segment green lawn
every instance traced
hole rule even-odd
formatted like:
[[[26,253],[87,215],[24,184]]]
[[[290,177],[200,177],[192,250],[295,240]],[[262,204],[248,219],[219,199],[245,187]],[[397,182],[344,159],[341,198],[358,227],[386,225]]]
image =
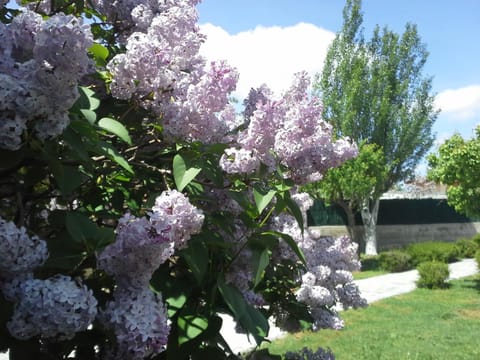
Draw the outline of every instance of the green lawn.
[[[308,332],[297,333],[275,341],[268,346],[272,354],[283,354],[288,351],[295,351],[306,346],[315,349],[319,346],[332,349],[337,360],[358,359],[379,360],[424,359],[441,360],[480,359],[480,276],[454,281],[448,290],[434,290],[418,289],[411,293],[376,302],[365,309],[344,311],[342,315],[346,325],[342,331],[324,330],[316,333]]]
[[[376,276],[387,274],[389,273],[388,271],[377,269],[379,270],[368,270],[355,272],[354,271],[353,276],[355,280],[359,280]]]

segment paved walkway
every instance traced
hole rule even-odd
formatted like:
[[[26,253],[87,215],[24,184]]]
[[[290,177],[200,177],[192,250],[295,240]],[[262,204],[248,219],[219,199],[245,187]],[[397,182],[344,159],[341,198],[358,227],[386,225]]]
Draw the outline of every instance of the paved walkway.
[[[359,288],[363,297],[370,303],[386,298],[406,293],[413,291],[416,287],[415,283],[419,276],[417,270],[408,271],[399,273],[393,273],[355,281]],[[476,261],[473,259],[466,259],[455,263],[449,264],[450,275],[449,279],[456,279],[469,276],[474,274],[478,271]]]
[[[388,274],[355,281],[359,288],[363,296],[370,303],[386,298],[410,292],[416,288],[415,282],[418,278],[418,272],[415,270],[405,272]],[[232,319],[227,316],[222,316],[224,320],[223,326],[221,332],[235,353],[242,352],[255,346],[254,340],[250,341],[245,334],[239,334],[235,332],[235,325]],[[459,262],[455,263],[449,265],[450,275],[450,279],[456,279],[469,276],[478,273],[477,265],[474,259],[466,259]],[[284,333],[272,324],[270,328],[269,339],[271,340],[283,335]],[[0,360],[8,360],[8,354],[0,354]]]

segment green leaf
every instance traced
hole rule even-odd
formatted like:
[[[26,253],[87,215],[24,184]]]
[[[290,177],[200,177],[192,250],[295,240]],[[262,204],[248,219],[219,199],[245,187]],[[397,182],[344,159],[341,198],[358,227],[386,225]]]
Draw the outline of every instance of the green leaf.
[[[190,241],[188,247],[181,251],[181,256],[184,258],[198,283],[201,284],[204,278],[208,268],[208,250],[204,243],[200,241]]]
[[[256,287],[260,282],[263,278],[265,269],[268,265],[270,260],[270,251],[266,248],[262,250],[256,250],[256,249],[253,251],[254,267],[256,267],[254,282],[254,287]]]
[[[118,152],[113,146],[105,142],[101,142],[99,145],[103,153],[112,160],[129,172],[133,174],[134,172],[130,165]]]
[[[115,233],[113,229],[108,227],[97,227],[97,231],[94,238],[91,240],[93,240],[92,244],[93,244],[95,249],[101,249],[103,248],[114,241],[115,237]]]
[[[178,311],[183,307],[186,302],[187,298],[185,294],[179,294],[179,295],[166,298],[165,301],[167,303],[168,307],[167,313],[169,318],[172,318],[175,314]]]
[[[85,163],[89,163],[90,159],[86,150],[85,145],[82,140],[80,136],[69,126],[62,134],[63,138],[70,147],[81,161]]]
[[[98,43],[94,43],[88,50],[88,51],[93,57],[98,65],[102,66],[106,65],[106,61],[109,55],[109,52],[107,48],[102,45]]]
[[[182,191],[201,171],[201,168],[197,168],[193,167],[188,168],[184,159],[180,154],[176,154],[173,160],[173,172],[175,183],[177,187],[178,191]]]
[[[276,193],[276,191],[275,190],[271,190],[266,192],[262,190],[257,186],[255,186],[253,190],[254,198],[257,208],[259,214],[263,213],[262,212],[268,205],[272,200]]]
[[[285,198],[285,202],[288,208],[291,212],[295,218],[298,223],[303,235],[304,227],[303,215],[298,205],[295,201],[291,199],[289,193],[284,193],[286,194]]]
[[[63,196],[69,196],[77,188],[81,185],[84,179],[84,176],[76,167],[72,166],[63,165],[56,155],[56,149],[47,143],[44,147],[44,151],[43,154],[48,163],[51,172]]]
[[[132,146],[132,142],[130,137],[128,131],[123,124],[116,120],[111,118],[106,117],[101,119],[98,122],[98,126],[103,129],[117,136],[122,140],[128,144]]]
[[[87,120],[90,124],[94,124],[96,120],[96,115],[95,110],[100,106],[100,101],[94,96],[95,92],[89,88],[80,86],[79,89],[79,97],[72,109],[72,110],[77,112],[83,115]]]
[[[267,335],[269,330],[269,325],[267,320],[260,311],[256,309],[251,305],[246,302],[241,292],[235,287],[229,284],[226,284],[223,278],[219,277],[217,284],[218,284],[218,288],[225,302],[233,313],[236,320],[238,320],[243,328],[254,337],[258,345],[262,342]]]
[[[23,159],[25,155],[25,150],[21,149],[17,151],[12,151],[8,150],[0,149],[0,160],[1,158],[0,166],[0,170],[4,171],[5,170],[12,168],[20,164]]]
[[[191,340],[198,336],[206,330],[208,326],[208,322],[207,318],[201,316],[193,315],[185,315],[179,317],[177,321],[178,329],[179,333],[178,337],[178,341],[179,345]]]
[[[66,213],[65,225],[70,236],[77,242],[86,244],[90,239],[95,239],[98,231],[98,226],[89,218],[85,215],[79,212],[70,211]]]
[[[277,236],[281,238],[287,243],[297,256],[302,262],[304,264],[306,264],[306,259],[303,253],[295,241],[290,235],[279,232],[273,231],[267,231],[262,233],[262,235],[272,235]]]

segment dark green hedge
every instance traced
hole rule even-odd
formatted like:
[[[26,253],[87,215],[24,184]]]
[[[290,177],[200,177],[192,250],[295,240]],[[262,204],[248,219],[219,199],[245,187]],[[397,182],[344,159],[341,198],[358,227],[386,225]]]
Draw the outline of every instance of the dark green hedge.
[[[443,223],[467,223],[477,219],[471,219],[458,213],[447,203],[446,199],[386,199],[380,201],[380,205],[377,225],[405,225],[420,224]],[[343,225],[347,222],[345,213],[339,206],[327,206],[320,200],[316,200],[308,213],[308,225],[313,226],[336,225]],[[362,224],[360,215],[357,213],[356,220],[357,224]]]

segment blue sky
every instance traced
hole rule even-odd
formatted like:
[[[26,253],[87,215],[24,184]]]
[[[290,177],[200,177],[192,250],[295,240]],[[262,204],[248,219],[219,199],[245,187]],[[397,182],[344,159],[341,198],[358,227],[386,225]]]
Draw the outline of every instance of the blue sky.
[[[341,0],[203,0],[198,9],[203,33],[208,36],[203,51],[205,56],[214,59],[226,59],[240,71],[240,79],[237,91],[238,98],[243,98],[249,88],[265,83],[278,92],[288,86],[294,72],[305,69],[312,75],[320,71],[328,45],[342,25],[342,10],[345,2]],[[385,25],[397,32],[403,32],[405,24],[409,22],[416,24],[420,35],[430,54],[423,74],[433,76],[433,89],[438,107],[442,109],[434,128],[438,144],[457,131],[465,137],[470,137],[476,125],[480,123],[480,0],[363,0],[362,7],[364,18],[365,35],[368,39],[375,24]]]

